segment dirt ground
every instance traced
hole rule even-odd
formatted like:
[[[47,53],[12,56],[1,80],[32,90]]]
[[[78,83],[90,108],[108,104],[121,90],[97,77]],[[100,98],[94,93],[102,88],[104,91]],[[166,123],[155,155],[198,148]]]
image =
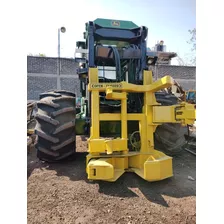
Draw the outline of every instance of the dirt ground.
[[[142,179],[133,173],[125,173],[116,182],[112,183],[97,181],[91,182],[87,180],[85,170],[85,159],[87,147],[86,141],[80,137],[77,137],[77,147],[78,155],[76,159],[58,164],[53,164],[43,163],[35,158],[35,151],[33,148],[28,156],[27,203],[27,218],[28,224],[44,224],[55,223],[78,224],[91,223],[95,224],[106,223],[106,224],[119,223],[132,224],[136,223],[157,224],[161,223],[172,224],[183,223],[192,224],[196,223],[196,157],[188,152],[184,152],[177,157],[173,158],[174,177],[158,182],[151,183]]]

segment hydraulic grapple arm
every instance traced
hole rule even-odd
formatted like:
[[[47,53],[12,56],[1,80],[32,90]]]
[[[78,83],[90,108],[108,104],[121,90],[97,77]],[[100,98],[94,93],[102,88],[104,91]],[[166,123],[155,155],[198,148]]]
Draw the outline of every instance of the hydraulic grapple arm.
[[[189,125],[194,124],[194,122],[196,118],[196,113],[195,106],[191,104],[184,102],[181,103],[181,104],[170,106],[154,106],[153,109],[153,122],[156,123],[180,123],[184,125]]]

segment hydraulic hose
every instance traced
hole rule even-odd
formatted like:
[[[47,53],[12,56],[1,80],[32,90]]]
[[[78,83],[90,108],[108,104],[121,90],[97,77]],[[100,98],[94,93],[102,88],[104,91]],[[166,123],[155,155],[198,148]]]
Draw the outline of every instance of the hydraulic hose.
[[[120,57],[118,51],[116,47],[109,46],[110,49],[111,47],[111,50],[108,55],[109,57],[110,55],[113,51],[115,61],[116,71],[116,78],[118,82],[121,81],[121,70]]]

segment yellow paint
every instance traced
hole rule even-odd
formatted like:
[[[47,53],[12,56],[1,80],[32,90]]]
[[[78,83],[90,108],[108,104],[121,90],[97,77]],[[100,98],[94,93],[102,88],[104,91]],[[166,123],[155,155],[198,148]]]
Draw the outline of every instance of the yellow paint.
[[[155,82],[153,80],[151,71],[144,71],[143,78],[143,85],[136,85],[125,82],[117,83],[98,83],[98,72],[97,68],[89,68],[89,82],[88,89],[91,93],[91,98],[92,102],[91,109],[91,124],[92,124],[90,136],[88,140],[88,153],[86,160],[87,165],[86,170],[89,179],[95,180],[116,181],[124,172],[129,171],[135,172],[139,176],[148,181],[156,181],[171,177],[173,175],[172,164],[172,158],[154,149],[154,141],[153,134],[157,126],[163,123],[171,122],[172,123],[193,124],[196,116],[196,111],[193,105],[182,103],[181,105],[167,106],[161,106],[156,101],[154,92],[164,88],[167,88],[173,85],[173,80],[170,76],[166,76]],[[141,139],[141,148],[139,152],[129,152],[127,145],[127,120],[135,120],[139,121],[139,128]],[[100,121],[121,121],[121,138],[111,139],[112,140],[101,139],[99,135]],[[144,93],[144,104],[142,113],[127,114],[127,92],[139,92]],[[99,92],[106,92],[106,99],[117,100],[121,100],[121,113],[99,113]]]
[[[27,129],[27,134],[31,134],[29,135],[34,134],[34,129]]]
[[[124,82],[118,83],[113,83],[113,85],[108,83],[98,83],[98,80],[97,82],[89,83],[88,88],[89,91],[92,91],[97,90],[101,92],[106,92],[104,91],[108,88],[106,87],[112,86],[113,91],[114,90],[117,90],[129,92],[146,92],[150,91],[155,92],[161,89],[167,88],[173,85],[174,82],[172,77],[168,76],[164,76],[164,77],[159,80],[158,80],[150,85],[137,85],[128,83],[123,81]],[[149,71],[144,71],[144,73],[146,73],[150,74]],[[96,69],[98,68],[89,68],[92,70]],[[89,72],[90,73],[93,71]]]
[[[156,123],[163,123],[167,122],[171,123],[175,123],[177,122],[175,116],[175,110],[176,106],[157,106],[153,107],[153,122]]]

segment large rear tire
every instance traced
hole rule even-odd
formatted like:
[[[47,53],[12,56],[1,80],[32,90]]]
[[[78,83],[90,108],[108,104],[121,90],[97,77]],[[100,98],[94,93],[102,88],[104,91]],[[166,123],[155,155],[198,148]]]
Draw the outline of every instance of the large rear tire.
[[[168,155],[172,156],[180,153],[183,151],[183,147],[186,143],[185,134],[187,134],[187,128],[182,126],[180,125],[182,124],[174,123],[165,123],[163,124],[158,126],[154,134],[154,139],[155,149],[162,151]],[[177,97],[171,94],[168,94],[164,92],[159,92],[155,94],[157,102],[162,104],[164,106],[168,106],[176,104],[178,104],[178,100]]]
[[[37,103],[38,110],[35,116],[36,120],[35,134],[37,135],[37,141],[35,147],[37,150],[37,157],[42,160],[46,161],[51,162],[59,161],[71,156],[74,155],[76,146],[75,122],[76,114],[76,101],[75,94],[70,92],[64,91],[51,91],[40,94],[40,99]]]

